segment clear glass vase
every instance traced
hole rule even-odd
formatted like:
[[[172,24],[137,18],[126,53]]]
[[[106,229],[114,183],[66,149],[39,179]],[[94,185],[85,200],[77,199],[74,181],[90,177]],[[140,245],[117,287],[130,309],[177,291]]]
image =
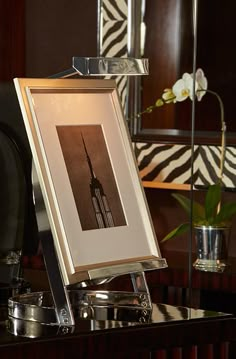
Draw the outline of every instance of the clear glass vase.
[[[227,264],[228,250],[230,234],[230,228],[228,227],[199,226],[198,226],[194,228],[195,237],[197,258],[193,265],[197,269],[202,271],[213,272],[223,272]]]

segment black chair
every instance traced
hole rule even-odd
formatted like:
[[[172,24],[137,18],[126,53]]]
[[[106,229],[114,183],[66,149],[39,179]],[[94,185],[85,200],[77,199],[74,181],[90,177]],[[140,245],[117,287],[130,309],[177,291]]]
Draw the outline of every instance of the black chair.
[[[8,295],[12,294],[12,288],[19,290],[19,279],[22,275],[21,257],[27,255],[35,255],[38,248],[38,236],[35,212],[33,202],[31,178],[31,169],[32,159],[27,137],[16,94],[13,84],[8,83],[4,83],[0,85],[0,285],[2,290],[0,304],[5,303]]]

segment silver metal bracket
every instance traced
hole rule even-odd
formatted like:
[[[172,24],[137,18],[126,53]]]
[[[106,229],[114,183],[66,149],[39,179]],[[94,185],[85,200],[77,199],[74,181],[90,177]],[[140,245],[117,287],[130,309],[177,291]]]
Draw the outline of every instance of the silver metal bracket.
[[[63,283],[58,262],[57,259],[52,236],[47,236],[47,238],[41,236],[41,241],[46,268],[49,282],[53,299],[55,306],[55,312],[58,324],[62,327],[65,326],[67,327],[72,326],[75,324],[74,318],[66,286]]]
[[[123,58],[91,57],[72,57],[72,64],[71,68],[59,73],[50,76],[50,78],[65,78],[77,75],[82,76],[104,76],[111,75],[109,76],[122,75],[127,76],[148,75],[149,71],[148,64],[148,59],[144,58]]]

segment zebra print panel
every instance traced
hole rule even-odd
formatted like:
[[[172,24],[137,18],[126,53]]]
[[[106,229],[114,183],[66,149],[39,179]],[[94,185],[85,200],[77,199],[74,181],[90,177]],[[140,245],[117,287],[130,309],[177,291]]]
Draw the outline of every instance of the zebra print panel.
[[[143,181],[172,183],[181,184],[191,184],[191,147],[187,145],[167,144],[134,143],[134,149],[137,160],[141,178]],[[220,172],[220,157],[221,155],[220,146],[196,145],[194,147],[194,184],[205,186],[216,182]],[[228,188],[236,188],[236,148],[228,146],[226,152],[226,153],[223,181],[223,185]]]
[[[101,15],[100,16],[100,43],[99,56],[108,57],[127,57],[128,55],[127,42],[128,44],[128,9],[127,0],[100,0]],[[123,108],[125,108],[126,101],[127,95],[127,76],[118,76],[115,77],[121,101]]]

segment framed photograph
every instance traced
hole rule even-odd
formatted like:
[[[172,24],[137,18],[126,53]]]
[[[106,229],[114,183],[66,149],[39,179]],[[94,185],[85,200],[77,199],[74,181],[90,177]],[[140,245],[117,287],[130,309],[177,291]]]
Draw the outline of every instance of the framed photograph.
[[[14,81],[30,144],[34,161],[48,216],[58,258],[65,284],[75,284],[84,272],[94,269],[136,262],[142,260],[152,260],[161,256],[154,232],[138,171],[115,83],[113,80],[72,79],[33,79],[21,78]]]

